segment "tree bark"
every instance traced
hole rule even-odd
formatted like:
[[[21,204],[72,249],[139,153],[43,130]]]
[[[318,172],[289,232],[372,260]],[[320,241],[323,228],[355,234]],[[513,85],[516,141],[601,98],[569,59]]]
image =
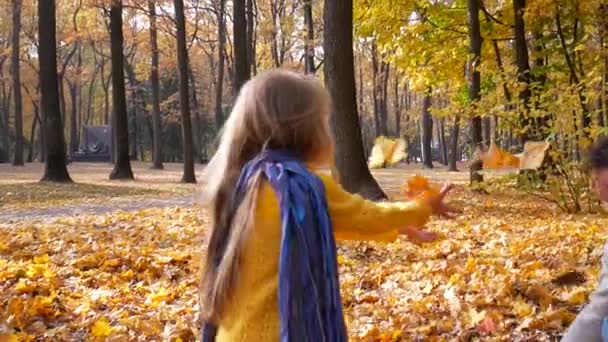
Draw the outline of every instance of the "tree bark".
[[[250,70],[247,55],[247,44],[246,35],[247,33],[246,12],[245,0],[233,0],[233,35],[234,67],[235,71],[234,78],[234,86],[233,91],[235,96],[237,95],[242,87],[250,77]]]
[[[442,155],[442,164],[446,165],[447,166],[449,164],[448,159],[448,153],[447,144],[445,136],[445,118],[441,118],[440,120],[439,118],[439,134],[440,144]]]
[[[480,99],[481,95],[480,73],[478,68],[481,62],[481,52],[482,40],[480,31],[479,10],[480,9],[478,0],[467,0],[467,13],[469,28],[469,35],[470,51],[471,57],[469,61],[469,99],[472,106],[475,106]],[[478,114],[472,119],[471,128],[472,142],[475,147],[480,147],[482,143],[482,121]]]
[[[398,76],[395,72],[394,83],[394,100],[395,122],[395,137],[399,138],[401,135],[401,99],[399,91],[399,81]]]
[[[255,16],[254,4],[254,0],[247,0],[246,7],[247,34],[246,41],[247,39],[247,50],[248,62],[250,71],[254,71],[256,68],[255,43],[256,28],[254,24]]]
[[[336,145],[336,166],[340,176],[340,181],[346,190],[357,193],[372,199],[384,199],[386,196],[370,173],[365,159],[357,107],[353,54],[353,4],[352,0],[324,1],[324,17],[325,27],[323,32],[325,57],[324,77],[328,91],[332,97],[334,105],[332,119],[332,124]]]
[[[432,99],[430,90],[427,90],[424,96],[422,104],[422,117],[421,121],[422,127],[422,150],[423,166],[426,168],[433,168],[432,153],[433,124],[433,120],[431,115],[430,110]]]
[[[488,116],[482,119],[483,133],[483,144],[486,146],[491,146],[489,145],[493,142],[492,139],[492,118]]]
[[[123,37],[122,0],[112,0],[110,12],[111,55],[112,75],[113,128],[114,133],[115,157],[114,168],[109,177],[111,180],[118,179],[133,179],[133,173],[131,168],[129,152],[129,134],[126,101],[124,69]]]
[[[523,88],[519,93],[520,105],[524,107],[520,111],[520,120],[524,130],[520,135],[520,141],[522,145],[530,138],[526,130],[531,128],[532,122],[528,116],[530,107],[531,91],[530,87],[531,77],[525,31],[525,23],[523,17],[526,5],[525,0],[513,0],[514,16],[514,29],[516,61],[518,73],[518,81]]]
[[[46,1],[38,1],[38,36],[39,40],[38,45],[38,51],[40,67],[40,80],[42,109],[44,113],[44,131],[46,151],[45,171],[41,181],[66,182],[72,182],[66,167],[66,149],[60,110],[59,99],[57,67],[56,48],[56,37],[55,0],[48,0]]]
[[[186,33],[183,0],[174,0],[177,31],[176,30],[178,66],[179,72],[179,90],[180,106],[182,126],[182,132],[184,160],[184,166],[182,182],[187,183],[196,183],[196,179],[194,169],[194,163],[193,138],[190,111],[188,75],[188,53],[186,45]]]
[[[159,71],[159,52],[157,38],[157,21],[155,1],[153,0],[148,0],[148,4],[150,25],[149,34],[150,32],[150,40],[151,58],[152,66],[150,75],[150,79],[152,94],[152,121],[153,143],[153,169],[163,169],[162,134],[162,127],[160,113],[160,94]]]
[[[78,126],[77,114],[78,112],[77,105],[78,103],[77,84],[75,83],[68,82],[68,86],[70,97],[71,102],[70,125],[70,142],[69,146],[70,146],[68,153],[70,154],[78,150],[78,146],[77,134]]]
[[[32,124],[31,126],[29,146],[27,158],[27,162],[29,163],[33,162],[34,151],[35,143],[34,144],[36,131],[38,128],[38,118],[39,114],[38,112],[39,110],[37,105],[34,105],[34,116],[32,119]]]
[[[306,34],[307,34],[304,47],[305,53],[305,71],[307,74],[314,75],[316,71],[315,63],[314,58],[315,54],[314,35],[314,26],[312,8],[312,0],[304,0],[303,7],[305,24],[306,26]]]
[[[376,43],[373,41],[371,50],[372,76],[372,90],[373,110],[375,129],[375,133],[377,137],[383,135],[381,125],[380,113],[379,84],[378,77],[379,79],[379,69],[377,51]]]
[[[198,101],[197,85],[195,75],[192,69],[189,64],[188,70],[188,74],[190,82],[191,88],[193,112],[194,116],[193,125],[194,155],[196,158],[198,163],[203,164],[204,162],[204,158],[202,152],[203,141],[202,140],[202,131],[203,124],[199,108],[201,108]]]
[[[24,166],[23,126],[22,103],[20,72],[20,42],[21,20],[21,9],[22,5],[21,0],[12,0],[12,20],[13,24],[12,31],[12,48],[11,61],[13,81],[14,103],[15,135],[15,148],[14,152],[13,165],[18,166]]]
[[[458,171],[457,164],[459,157],[458,140],[460,124],[460,118],[457,114],[454,120],[454,124],[452,128],[451,139],[451,144],[450,149],[451,151],[449,161],[449,171]]]
[[[388,127],[388,85],[390,66],[387,62],[382,61],[380,65],[381,76],[380,93],[380,121],[382,134],[386,136],[389,134]]]
[[[215,116],[216,126],[218,130],[222,127],[224,120],[223,107],[222,109],[223,101],[224,71],[225,61],[226,28],[226,16],[225,14],[226,0],[219,0],[219,8],[217,12],[218,28],[218,54],[217,79],[215,93]]]
[[[604,3],[600,5],[600,21],[598,24],[598,30],[600,38],[600,43],[602,48],[601,51],[603,63],[603,78],[601,88],[602,89],[600,99],[602,105],[601,108],[601,112],[599,113],[600,121],[602,127],[608,127],[608,3]]]

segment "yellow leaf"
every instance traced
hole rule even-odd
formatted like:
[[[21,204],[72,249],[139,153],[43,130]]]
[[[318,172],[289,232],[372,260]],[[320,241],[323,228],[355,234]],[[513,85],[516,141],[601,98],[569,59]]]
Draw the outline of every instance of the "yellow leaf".
[[[94,323],[91,329],[91,334],[95,337],[101,337],[99,338],[107,337],[111,335],[113,329],[109,323],[106,317],[105,316],[100,319]]]
[[[29,293],[33,293],[36,289],[36,285],[30,281],[22,278],[19,281],[15,287],[15,290],[20,294]]]
[[[587,291],[582,288],[578,288],[580,289],[576,289],[569,294],[568,302],[575,305],[580,305],[586,302],[587,300]]]
[[[468,318],[472,325],[476,325],[483,320],[486,316],[486,312],[487,311],[483,310],[479,312],[476,309],[472,308],[468,311]]]
[[[48,255],[49,254],[44,254],[46,255],[38,256],[34,256],[33,261],[36,264],[46,264],[48,263],[50,259]]]
[[[520,317],[526,317],[532,314],[533,310],[532,306],[528,303],[522,298],[518,297],[513,303],[512,305],[515,312]]]
[[[161,288],[158,292],[149,294],[146,303],[154,307],[158,306],[161,302],[165,302],[170,300],[172,299],[172,295],[170,291],[165,288]]]

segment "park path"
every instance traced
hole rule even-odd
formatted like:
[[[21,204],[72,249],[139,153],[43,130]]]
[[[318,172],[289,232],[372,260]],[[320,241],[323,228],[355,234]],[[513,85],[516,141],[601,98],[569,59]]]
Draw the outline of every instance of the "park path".
[[[189,207],[195,204],[198,200],[197,196],[190,194],[158,199],[150,198],[140,198],[122,199],[105,203],[87,204],[69,204],[64,206],[60,206],[44,208],[10,209],[0,210],[0,223],[14,223],[24,220],[39,220],[50,219],[58,217],[93,215],[102,215],[115,212],[124,211],[136,211],[153,208],[184,207]]]

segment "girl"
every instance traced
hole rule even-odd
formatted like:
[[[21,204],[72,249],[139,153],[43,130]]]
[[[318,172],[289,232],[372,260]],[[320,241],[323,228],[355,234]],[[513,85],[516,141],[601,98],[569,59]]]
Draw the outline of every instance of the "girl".
[[[243,87],[223,131],[218,149],[206,170],[206,197],[211,205],[213,225],[203,272],[201,295],[201,315],[206,322],[203,334],[203,341],[347,341],[338,283],[335,238],[360,240],[393,241],[402,233],[423,239],[433,239],[430,235],[401,227],[423,227],[431,214],[448,215],[454,211],[442,201],[450,188],[444,188],[440,195],[424,201],[401,203],[374,203],[345,191],[329,176],[315,173],[319,168],[329,166],[333,158],[333,144],[330,132],[330,98],[321,85],[313,79],[290,72],[276,70],[257,76]]]

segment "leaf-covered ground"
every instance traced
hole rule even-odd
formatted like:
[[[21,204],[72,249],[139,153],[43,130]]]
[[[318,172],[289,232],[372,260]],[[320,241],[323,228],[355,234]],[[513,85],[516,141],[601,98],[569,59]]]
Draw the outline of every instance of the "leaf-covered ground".
[[[574,317],[596,284],[603,244],[608,236],[608,219],[598,216],[561,214],[549,204],[506,188],[481,196],[460,187],[452,196],[466,211],[455,221],[433,221],[428,228],[441,233],[442,239],[429,245],[420,246],[404,241],[388,244],[344,242],[339,247],[343,301],[351,340],[372,341],[455,341],[462,340],[547,341],[559,336]],[[195,341],[198,333],[197,312],[198,269],[207,227],[207,216],[199,206],[181,205],[90,215],[44,218],[23,216],[19,221],[0,221],[0,341],[42,340],[57,341],[106,340],[111,341]],[[120,185],[163,192],[179,179],[178,171],[168,171],[164,179],[149,180],[158,171],[148,171],[142,165],[138,181]],[[375,175],[394,198],[399,198],[399,189],[404,180],[419,171],[414,169],[381,170]],[[108,187],[104,180],[86,174],[89,166],[73,168],[74,179]],[[448,173],[440,170],[424,173],[434,179],[460,181],[466,179],[465,173]],[[129,189],[124,198],[150,204],[152,194],[132,194]],[[34,179],[22,177],[18,197],[35,189],[24,185]],[[116,200],[125,193],[112,193],[103,198]],[[0,174],[11,174],[5,167]],[[195,192],[195,186],[183,191]]]

